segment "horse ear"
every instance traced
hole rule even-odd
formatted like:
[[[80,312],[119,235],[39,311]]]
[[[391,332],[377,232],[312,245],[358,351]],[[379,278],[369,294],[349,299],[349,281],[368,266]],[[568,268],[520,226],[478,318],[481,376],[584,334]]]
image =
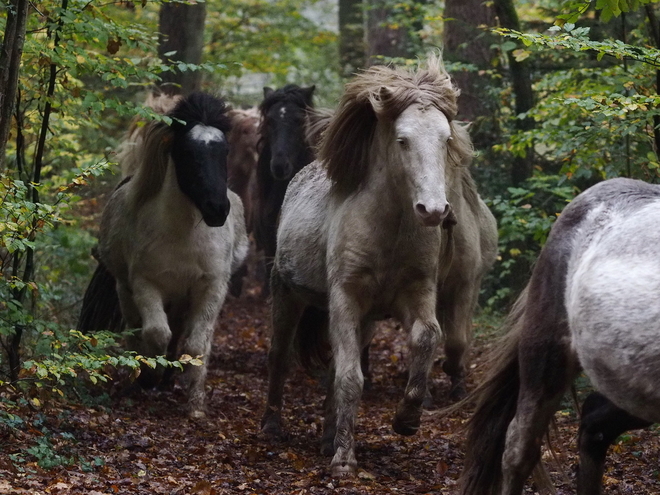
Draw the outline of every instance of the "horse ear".
[[[302,88],[304,96],[306,103],[311,107],[312,103],[313,94],[315,90],[315,85],[311,85],[313,86]]]
[[[274,89],[273,89],[270,87],[265,87],[263,88],[264,98],[268,98],[273,92],[274,94]]]

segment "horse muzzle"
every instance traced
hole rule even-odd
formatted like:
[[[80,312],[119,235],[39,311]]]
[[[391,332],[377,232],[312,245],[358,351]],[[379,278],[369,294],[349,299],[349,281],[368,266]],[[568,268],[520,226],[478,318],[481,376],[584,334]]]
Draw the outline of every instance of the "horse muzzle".
[[[202,218],[206,224],[210,227],[220,227],[224,225],[229,215],[230,209],[230,205],[227,201],[226,205],[207,205],[202,209],[200,209],[200,213],[202,214]]]
[[[291,178],[293,170],[293,166],[286,160],[277,160],[279,161],[272,160],[270,167],[271,173],[274,179],[282,181],[287,180]]]
[[[448,201],[443,204],[432,205],[427,205],[419,201],[415,206],[415,212],[418,218],[424,226],[431,227],[436,227],[440,225],[449,214],[451,209]]]

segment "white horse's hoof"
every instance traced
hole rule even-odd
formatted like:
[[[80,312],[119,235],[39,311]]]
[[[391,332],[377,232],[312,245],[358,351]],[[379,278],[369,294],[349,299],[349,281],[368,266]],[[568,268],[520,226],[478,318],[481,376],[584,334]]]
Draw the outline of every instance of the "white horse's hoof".
[[[342,463],[335,465],[331,466],[332,476],[334,478],[340,478],[355,477],[357,472],[357,466],[349,463]]]

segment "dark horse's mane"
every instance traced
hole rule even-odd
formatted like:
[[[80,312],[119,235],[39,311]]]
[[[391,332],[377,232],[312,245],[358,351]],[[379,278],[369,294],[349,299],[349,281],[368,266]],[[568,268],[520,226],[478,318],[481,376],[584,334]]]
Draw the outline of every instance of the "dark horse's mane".
[[[228,109],[225,103],[222,99],[206,93],[198,92],[193,92],[188,96],[180,100],[173,109],[167,115],[175,120],[172,125],[176,128],[183,121],[187,127],[197,124],[201,124],[219,129],[225,134],[229,132],[231,128],[231,120],[227,113]]]

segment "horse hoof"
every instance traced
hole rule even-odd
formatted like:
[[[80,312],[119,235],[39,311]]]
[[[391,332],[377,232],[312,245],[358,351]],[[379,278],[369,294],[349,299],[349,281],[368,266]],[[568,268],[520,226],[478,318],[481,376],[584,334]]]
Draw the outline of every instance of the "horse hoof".
[[[449,399],[453,401],[459,401],[463,399],[467,396],[467,392],[465,386],[462,384],[458,384],[460,385],[453,386],[450,391],[449,395]]]
[[[414,422],[408,422],[401,420],[395,419],[392,425],[394,431],[398,434],[405,436],[411,436],[416,434],[419,429],[421,423],[420,421]]]
[[[280,441],[285,441],[288,437],[283,431],[280,422],[271,418],[272,419],[265,419],[265,417],[262,421],[261,431],[262,435],[268,439]]]
[[[339,478],[354,477],[357,472],[357,466],[347,462],[342,462],[344,463],[339,463],[331,466],[331,472],[333,478]]]

